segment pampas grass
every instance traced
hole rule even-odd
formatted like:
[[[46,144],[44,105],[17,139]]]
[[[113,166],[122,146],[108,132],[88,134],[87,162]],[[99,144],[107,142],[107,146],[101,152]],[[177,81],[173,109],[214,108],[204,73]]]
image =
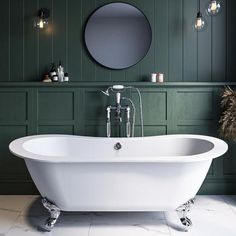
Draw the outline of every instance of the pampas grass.
[[[220,135],[225,138],[230,139],[236,142],[236,91],[232,90],[229,86],[226,86],[224,90],[222,95],[221,106],[223,110],[223,112],[219,122],[220,124]]]

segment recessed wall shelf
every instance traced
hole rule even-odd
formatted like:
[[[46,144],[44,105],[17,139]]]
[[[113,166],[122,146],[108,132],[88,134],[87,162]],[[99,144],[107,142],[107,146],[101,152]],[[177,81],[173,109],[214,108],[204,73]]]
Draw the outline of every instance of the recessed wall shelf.
[[[131,82],[118,81],[114,82],[78,82],[58,83],[54,83],[32,82],[0,82],[0,88],[3,87],[48,87],[50,88],[57,87],[61,88],[66,87],[71,87],[69,88],[77,87],[75,88],[82,87],[98,88],[100,87],[107,86],[115,84],[119,84],[137,86],[141,88],[143,87],[156,88],[161,87],[159,88],[168,87],[219,87],[228,85],[229,86],[236,86],[236,82],[183,82],[166,82],[162,83],[142,82]]]

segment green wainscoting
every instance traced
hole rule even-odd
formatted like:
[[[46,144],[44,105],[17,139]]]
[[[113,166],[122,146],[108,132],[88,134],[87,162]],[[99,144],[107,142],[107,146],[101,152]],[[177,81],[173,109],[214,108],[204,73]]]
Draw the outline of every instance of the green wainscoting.
[[[9,153],[8,144],[14,139],[25,135],[54,133],[82,135],[105,136],[106,132],[106,106],[114,102],[114,97],[109,98],[103,95],[100,90],[105,88],[110,84],[104,83],[82,83],[48,84],[32,82],[24,83],[20,82],[16,83],[1,83],[0,92],[0,193],[8,194],[11,193],[18,194],[37,193],[26,168],[23,160],[15,157]],[[189,133],[211,135],[217,137],[218,122],[220,114],[219,95],[223,87],[223,83],[167,83],[160,85],[149,83],[133,83],[131,84],[141,89],[144,108],[144,126],[145,136],[181,133]],[[211,194],[236,194],[236,145],[230,142],[230,148],[228,153],[224,157],[214,160],[205,182],[201,189],[200,193]],[[138,109],[138,98],[135,92],[130,92],[125,95],[132,97]],[[140,135],[140,128],[139,115],[137,115],[137,121],[135,129],[136,136]]]

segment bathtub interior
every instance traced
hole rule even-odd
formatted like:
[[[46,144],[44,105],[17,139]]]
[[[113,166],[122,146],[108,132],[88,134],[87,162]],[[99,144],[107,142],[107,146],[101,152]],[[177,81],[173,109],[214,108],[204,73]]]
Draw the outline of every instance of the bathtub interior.
[[[30,153],[43,156],[73,158],[71,157],[80,158],[99,158],[119,156],[132,158],[151,157],[193,156],[208,152],[214,148],[214,143],[207,140],[196,138],[179,137],[165,138],[136,138],[124,139],[110,138],[112,139],[104,138],[90,138],[74,136],[58,137],[40,137],[27,140],[23,144],[23,149]],[[119,151],[115,150],[114,146],[117,142],[121,143],[122,147]]]

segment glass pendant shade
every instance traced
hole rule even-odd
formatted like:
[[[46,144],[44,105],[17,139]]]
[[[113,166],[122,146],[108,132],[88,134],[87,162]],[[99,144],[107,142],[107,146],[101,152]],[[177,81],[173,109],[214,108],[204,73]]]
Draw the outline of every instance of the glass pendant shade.
[[[200,11],[197,13],[197,17],[195,19],[194,23],[194,27],[196,31],[202,31],[206,29],[206,21],[203,17]]]
[[[43,29],[48,25],[49,11],[48,9],[40,9],[38,12],[37,18],[36,18],[34,22],[34,26],[38,28],[39,29]]]
[[[35,24],[34,22],[35,27],[40,28],[38,29],[43,29],[44,28],[48,25],[48,21],[44,19],[36,19]]]
[[[221,6],[219,1],[213,0],[209,3],[209,4],[207,8],[207,13],[210,15],[215,15],[219,13]]]

